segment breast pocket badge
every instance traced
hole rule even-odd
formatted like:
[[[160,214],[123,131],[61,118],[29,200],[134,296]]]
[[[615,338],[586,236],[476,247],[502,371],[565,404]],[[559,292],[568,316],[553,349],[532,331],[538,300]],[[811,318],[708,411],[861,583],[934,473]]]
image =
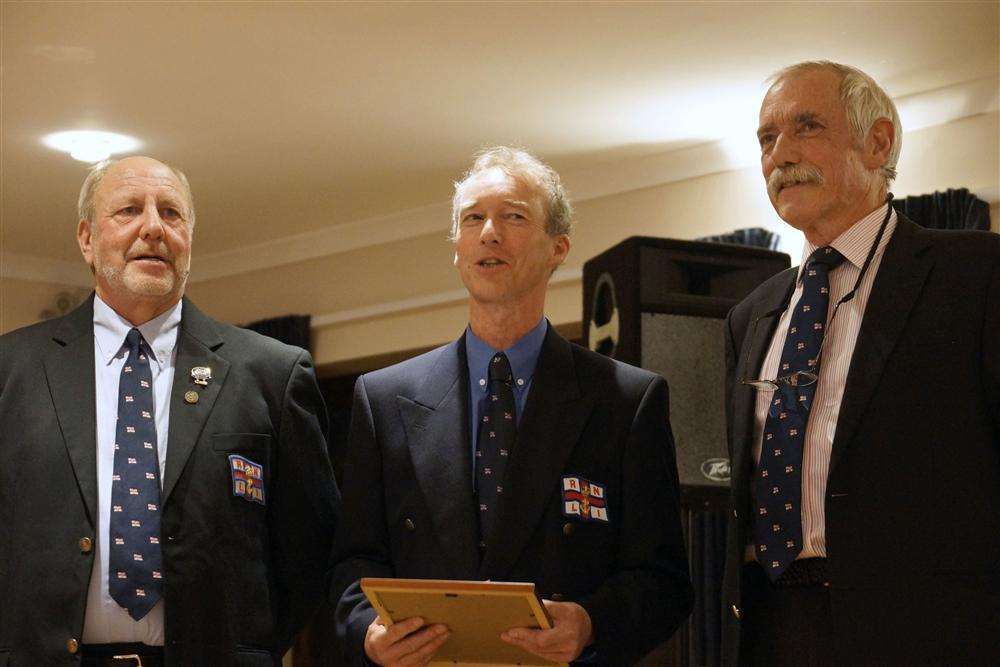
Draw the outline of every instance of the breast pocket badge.
[[[239,455],[228,455],[232,482],[232,491],[234,496],[242,498],[250,502],[255,502],[265,506],[265,494],[263,482],[263,466]]]
[[[563,514],[568,517],[576,517],[585,521],[609,522],[605,485],[598,484],[577,476],[563,476],[562,481],[563,505]]]

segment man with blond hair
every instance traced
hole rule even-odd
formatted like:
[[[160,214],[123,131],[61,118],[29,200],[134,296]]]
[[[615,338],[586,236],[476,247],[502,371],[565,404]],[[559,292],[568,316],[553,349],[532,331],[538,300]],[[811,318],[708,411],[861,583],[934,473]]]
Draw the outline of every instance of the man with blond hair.
[[[339,538],[332,596],[339,598],[338,629],[355,664],[425,665],[449,638],[449,629],[414,617],[392,625],[377,617],[357,584],[363,576],[533,582],[555,626],[551,629],[511,628],[499,638],[557,663],[581,659],[608,665],[628,665],[668,639],[690,611],[692,597],[679,520],[677,476],[665,380],[655,374],[608,359],[565,341],[543,317],[548,281],[570,250],[571,210],[557,173],[524,151],[499,147],[484,151],[454,190],[452,229],[456,267],[468,291],[469,325],[459,340],[395,366],[362,376],[357,382],[349,443],[345,458],[344,513],[351,518]]]
[[[802,264],[766,281],[728,315],[726,335],[729,442],[733,476],[723,608],[725,663],[752,665],[977,665],[995,662],[1000,631],[1000,381],[1000,237],[992,233],[925,230],[893,211],[888,188],[896,173],[902,131],[894,103],[869,76],[852,67],[824,61],[796,64],[777,73],[761,107],[758,135],[763,173],[771,202],[780,218],[806,235]]]
[[[278,665],[293,637],[322,598],[338,501],[325,441],[326,411],[308,352],[208,318],[184,297],[195,217],[190,187],[182,171],[147,157],[131,157],[98,165],[85,180],[79,200],[78,244],[94,275],[95,293],[70,314],[0,337],[0,634],[0,665],[18,665]]]

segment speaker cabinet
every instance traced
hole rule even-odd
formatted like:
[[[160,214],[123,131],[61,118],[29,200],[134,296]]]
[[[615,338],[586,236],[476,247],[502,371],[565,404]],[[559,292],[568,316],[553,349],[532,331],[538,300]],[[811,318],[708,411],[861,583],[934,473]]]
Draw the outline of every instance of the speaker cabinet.
[[[589,348],[616,359],[660,373],[670,385],[671,421],[676,443],[680,481],[685,497],[729,486],[729,462],[727,457],[724,400],[724,319],[729,310],[766,279],[790,266],[788,254],[743,246],[648,237],[631,237],[586,262],[583,270],[584,342]]]

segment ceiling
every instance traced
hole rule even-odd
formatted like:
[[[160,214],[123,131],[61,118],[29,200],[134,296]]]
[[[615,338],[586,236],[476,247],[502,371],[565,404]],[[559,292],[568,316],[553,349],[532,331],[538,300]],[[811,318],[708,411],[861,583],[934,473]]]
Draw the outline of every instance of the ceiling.
[[[5,254],[77,261],[75,199],[87,166],[40,144],[42,135],[67,128],[117,131],[143,140],[141,152],[179,165],[191,179],[199,212],[194,256],[225,252],[445,201],[473,151],[484,144],[514,142],[530,148],[563,172],[596,169],[734,136],[752,136],[764,78],[778,67],[803,59],[830,58],[861,66],[899,98],[999,76],[1000,2],[719,3],[199,3],[2,3],[2,175],[0,247]],[[406,216],[395,216],[391,224],[406,225]]]

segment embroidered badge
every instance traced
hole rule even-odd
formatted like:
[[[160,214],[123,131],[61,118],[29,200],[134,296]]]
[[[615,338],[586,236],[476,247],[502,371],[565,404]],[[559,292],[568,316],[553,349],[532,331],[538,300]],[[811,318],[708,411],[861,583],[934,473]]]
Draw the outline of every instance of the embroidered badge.
[[[576,476],[564,476],[562,480],[563,510],[564,515],[578,517],[586,521],[594,521],[609,522],[607,503],[604,486]]]
[[[251,502],[256,502],[265,505],[265,495],[263,483],[263,469],[261,465],[237,455],[230,455],[229,458],[233,495]]]

